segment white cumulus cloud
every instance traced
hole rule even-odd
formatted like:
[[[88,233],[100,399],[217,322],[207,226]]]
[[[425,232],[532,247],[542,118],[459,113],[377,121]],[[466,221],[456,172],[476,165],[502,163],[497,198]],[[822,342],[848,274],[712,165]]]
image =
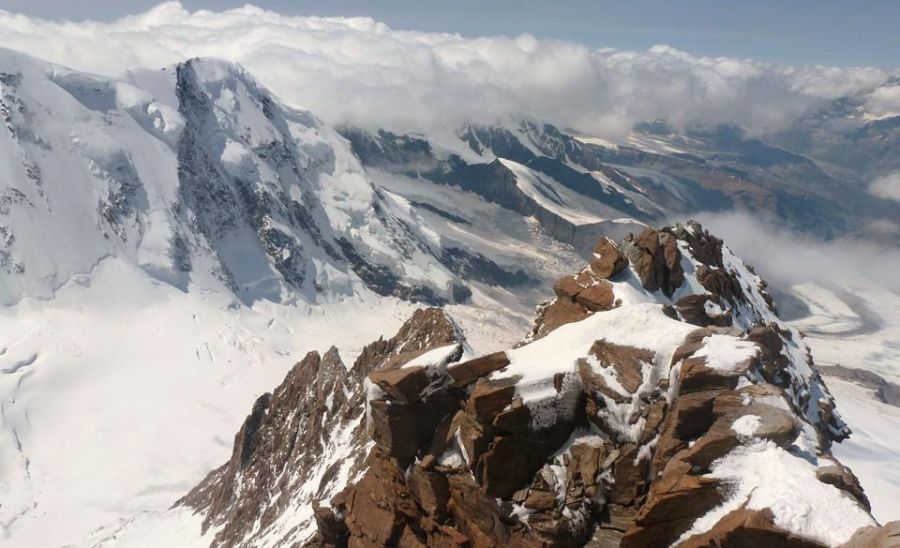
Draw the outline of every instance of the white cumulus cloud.
[[[645,51],[597,50],[572,42],[537,39],[531,36],[467,38],[454,34],[394,30],[370,18],[329,18],[289,16],[251,6],[223,11],[187,11],[179,2],[166,2],[147,12],[110,22],[54,22],[0,11],[0,45],[78,69],[113,76],[133,67],[161,67],[194,56],[213,56],[240,63],[289,104],[310,109],[326,121],[412,130],[455,125],[468,118],[481,121],[529,115],[582,131],[602,135],[619,135],[637,121],[664,118],[677,125],[691,121],[742,123],[758,131],[774,129],[823,100],[858,91],[885,81],[888,74],[876,68],[788,67],[730,58],[699,57],[661,45]]]
[[[900,202],[900,171],[877,178],[870,184],[869,189],[870,193],[880,198],[892,200]]]

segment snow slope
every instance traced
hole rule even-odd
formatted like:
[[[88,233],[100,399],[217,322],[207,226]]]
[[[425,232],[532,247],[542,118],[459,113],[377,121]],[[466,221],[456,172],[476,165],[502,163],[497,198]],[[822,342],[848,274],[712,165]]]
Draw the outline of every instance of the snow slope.
[[[846,367],[871,371],[894,383],[900,382],[900,345],[897,341],[897,334],[900,330],[900,296],[886,288],[861,278],[856,284],[836,289],[810,283],[792,287],[791,292],[808,306],[809,314],[792,322],[794,326],[803,331],[818,363],[825,365],[839,364]],[[872,504],[873,515],[883,523],[900,519],[900,507],[896,502],[900,496],[900,476],[896,471],[896,460],[900,450],[900,409],[877,400],[869,389],[838,378],[826,377],[841,414],[853,431],[851,437],[833,448],[834,454],[856,473]]]
[[[0,132],[0,275],[0,302],[11,303],[23,296],[48,296],[73,275],[88,272],[105,256],[126,258],[159,279],[184,288],[190,283],[225,285],[247,303],[259,299],[284,301],[299,297],[309,301],[322,291],[349,295],[362,281],[383,293],[406,292],[431,300],[447,300],[453,276],[435,257],[441,244],[407,205],[374,187],[344,139],[309,113],[284,107],[240,67],[212,60],[192,60],[161,71],[132,71],[119,81],[82,74],[7,51],[0,51],[0,105],[7,130]]]
[[[329,340],[351,361],[365,343],[393,332],[417,306],[363,290],[350,297],[336,296],[319,304],[289,305],[260,301],[248,306],[224,292],[195,290],[183,292],[152,277],[124,260],[103,260],[90,276],[80,276],[59,289],[52,300],[28,298],[0,310],[0,401],[2,408],[0,459],[4,464],[0,476],[0,543],[10,547],[53,546],[100,542],[108,531],[141,514],[163,511],[229,455],[235,424],[240,424],[256,397],[278,384],[299,356]],[[520,336],[514,316],[503,317],[495,303],[485,302],[478,306],[457,307],[463,326],[478,326],[480,344],[510,344]]]

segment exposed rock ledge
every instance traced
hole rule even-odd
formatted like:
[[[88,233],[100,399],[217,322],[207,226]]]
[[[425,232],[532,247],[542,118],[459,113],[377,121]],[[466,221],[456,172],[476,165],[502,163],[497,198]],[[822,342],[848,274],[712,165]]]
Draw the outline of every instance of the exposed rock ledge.
[[[798,332],[779,321],[762,280],[698,224],[629,236],[622,245],[602,239],[586,269],[555,284],[556,299],[541,306],[533,333],[515,349],[471,357],[461,332],[440,309],[418,311],[394,338],[369,345],[351,368],[345,368],[336,351],[308,355],[273,393],[262,397],[236,437],[233,457],[179,502],[202,512],[218,546],[697,546],[892,546],[897,525],[877,528],[857,478],[831,455],[829,445],[850,435]]]

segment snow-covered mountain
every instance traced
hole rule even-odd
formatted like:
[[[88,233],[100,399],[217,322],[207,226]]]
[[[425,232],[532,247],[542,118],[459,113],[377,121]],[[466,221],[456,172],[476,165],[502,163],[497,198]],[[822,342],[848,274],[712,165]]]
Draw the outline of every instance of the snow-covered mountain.
[[[417,310],[394,337],[369,344],[348,368],[336,348],[308,354],[273,392],[260,396],[235,438],[231,458],[187,494],[169,514],[125,527],[109,544],[134,542],[165,530],[189,508],[203,525],[194,538],[214,546],[417,546],[428,545],[491,546],[743,546],[762,538],[786,546],[840,546],[859,530],[877,525],[856,477],[831,454],[831,446],[850,434],[797,331],[778,320],[764,282],[715,237],[695,224],[644,231],[620,244],[601,239],[588,266],[554,284],[556,297],[540,308],[532,334],[513,349],[475,356],[461,328],[441,309]]]
[[[317,291],[350,294],[360,281],[380,292],[442,303],[452,299],[454,277],[432,254],[439,244],[403,201],[373,186],[343,139],[308,113],[284,108],[239,67],[214,61],[189,61],[162,71],[135,71],[121,81],[110,81],[48,65],[4,51],[2,88],[3,134],[3,300],[8,303],[24,295],[47,295],[73,275],[88,272],[106,256],[124,257],[164,281],[186,289],[189,282],[227,286],[244,302],[263,298],[279,302],[299,294],[312,301]]]
[[[384,409],[401,397],[369,378],[387,362],[431,348],[418,362],[443,404],[466,405],[475,379],[445,390],[447,364],[485,355],[528,341],[506,357],[567,351],[559,365],[523,373],[522,393],[541,401],[557,378],[574,379],[570,362],[594,352],[581,344],[598,331],[634,331],[624,345],[655,353],[649,371],[641,364],[639,389],[619,391],[638,377],[612,381],[611,411],[604,416],[615,452],[655,451],[636,427],[660,400],[662,379],[677,385],[678,365],[667,360],[694,324],[708,327],[716,344],[726,341],[734,352],[757,348],[763,365],[747,368],[734,391],[775,384],[804,439],[771,450],[792,467],[798,454],[818,470],[829,457],[829,442],[847,434],[798,334],[777,318],[759,279],[713,237],[680,228],[629,238],[670,217],[740,208],[761,211],[774,221],[824,236],[860,232],[868,221],[896,213],[821,161],[720,128],[676,132],[659,123],[637,127],[625,144],[577,134],[539,120],[484,120],[422,134],[352,126],[330,127],[311,113],[286,105],[238,65],[196,58],[161,70],[133,70],[113,79],[85,74],[0,48],[0,471],[0,541],[11,546],[223,545],[285,545],[328,529],[331,498],[364,477],[370,448],[396,442],[419,454],[437,424],[406,424],[422,436],[368,438],[366,411],[374,403]],[[629,259],[593,266],[552,286],[553,280],[599,258],[594,244],[604,236],[620,242]],[[580,498],[580,507],[552,526],[583,521],[594,503]],[[529,523],[530,507],[516,499],[517,511],[496,519]],[[596,441],[578,416],[579,452]],[[852,502],[847,528],[871,519]],[[233,445],[230,438],[250,408],[254,410]],[[549,298],[536,325],[532,325],[534,306]],[[442,306],[442,311],[414,312],[419,304]],[[579,387],[549,407],[570,404]],[[547,503],[548,485],[531,486]],[[780,343],[789,364],[770,353]],[[763,334],[752,331],[761,324],[778,326]],[[575,455],[570,445],[553,459]],[[658,444],[666,430],[655,425]],[[596,269],[615,269],[597,278]]]

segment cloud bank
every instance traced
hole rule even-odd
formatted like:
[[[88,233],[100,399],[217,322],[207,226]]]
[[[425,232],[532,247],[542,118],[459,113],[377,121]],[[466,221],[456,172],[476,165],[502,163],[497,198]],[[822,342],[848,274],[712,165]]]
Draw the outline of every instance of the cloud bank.
[[[467,38],[458,35],[395,30],[369,18],[329,18],[288,16],[251,6],[219,12],[187,10],[179,2],[166,2],[147,12],[111,22],[53,22],[0,11],[0,45],[78,69],[113,76],[133,67],[161,67],[195,56],[213,56],[240,63],[288,104],[309,109],[329,122],[412,130],[456,125],[467,118],[483,121],[528,115],[596,135],[619,136],[638,121],[663,118],[676,125],[692,121],[739,123],[759,132],[777,128],[825,100],[883,83],[889,75],[876,68],[788,67],[730,58],[697,57],[662,45],[640,52],[589,48],[572,42],[536,39],[532,36]]]
[[[900,202],[900,171],[880,177],[874,180],[869,187],[869,192],[874,195],[880,198]]]
[[[762,276],[783,289],[795,284],[812,281],[827,286],[852,286],[872,282],[900,294],[900,278],[896,274],[900,269],[900,251],[895,247],[886,247],[873,241],[854,239],[846,239],[824,242],[794,232],[776,223],[769,222],[745,213],[710,214],[695,215],[704,226],[727,243],[740,257],[756,266]]]

